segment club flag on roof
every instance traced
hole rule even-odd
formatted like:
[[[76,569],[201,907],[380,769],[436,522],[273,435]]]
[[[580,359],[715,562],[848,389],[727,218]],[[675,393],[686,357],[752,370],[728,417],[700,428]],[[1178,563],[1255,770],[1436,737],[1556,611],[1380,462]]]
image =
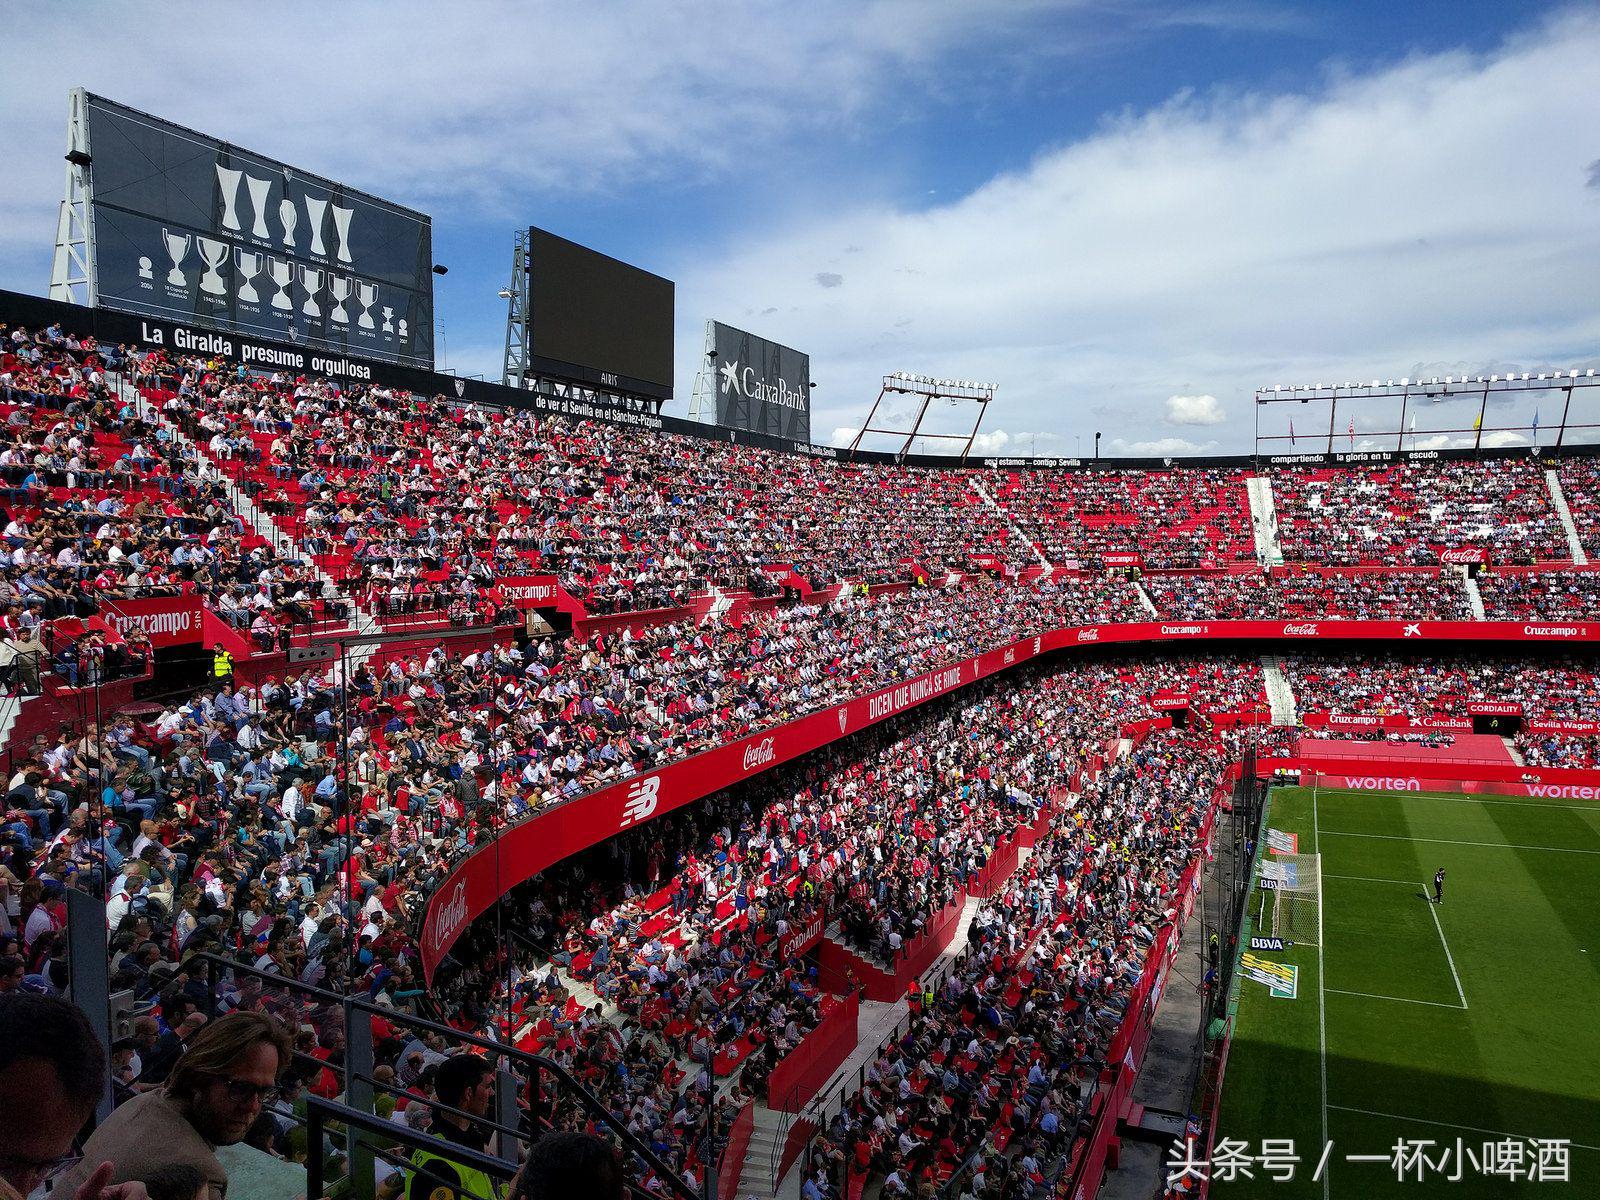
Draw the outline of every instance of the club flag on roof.
[[[1289,435],[1292,445],[1295,444],[1296,438],[1292,420],[1289,421]]]
[[[1532,431],[1535,442],[1537,441],[1539,424],[1539,412],[1537,408],[1532,421]]]
[[[1483,418],[1481,411],[1479,415],[1475,420],[1473,424],[1473,430],[1481,430]]]
[[[1350,419],[1348,428],[1349,442],[1352,451],[1354,447],[1354,426],[1353,415]]]

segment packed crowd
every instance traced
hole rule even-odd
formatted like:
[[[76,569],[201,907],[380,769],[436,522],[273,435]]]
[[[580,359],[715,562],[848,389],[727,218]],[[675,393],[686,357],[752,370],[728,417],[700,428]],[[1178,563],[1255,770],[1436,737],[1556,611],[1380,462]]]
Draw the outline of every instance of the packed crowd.
[[[1518,621],[1572,620],[1577,621],[1600,619],[1600,574],[1564,572],[1513,575],[1484,573],[1477,580],[1487,618]]]
[[[1600,461],[1585,456],[1561,459],[1556,473],[1581,543],[1591,561],[1600,560]]]
[[[1400,620],[1473,620],[1473,615],[1461,578],[1449,570],[1437,573],[1391,573],[1352,575],[1297,573],[1290,574],[1154,575],[1140,580],[1164,619]]]
[[[832,1195],[852,1194],[863,1177],[882,1175],[885,1196],[927,1195],[953,1180],[973,1198],[1053,1194],[1078,1137],[1088,1126],[1090,1098],[1156,932],[1176,906],[1178,880],[1195,853],[1198,831],[1224,761],[1221,746],[1202,734],[1158,734],[1095,779],[1073,807],[1057,814],[1050,829],[1002,892],[979,907],[969,931],[970,946],[939,986],[916,998],[909,1027],[868,1068],[865,1088],[840,1111],[813,1149],[817,1183]]]
[[[1444,551],[1482,548],[1497,562],[1520,563],[1568,561],[1571,557],[1564,530],[1552,503],[1542,464],[1524,459],[1500,459],[1477,462],[1436,461],[1361,468],[1315,467],[1276,469],[1272,478],[1280,544],[1288,560],[1339,566],[1380,565],[1434,566]]]
[[[1181,471],[1007,472],[985,481],[997,502],[1053,564],[1097,569],[1130,561],[1129,554],[1156,567],[1196,568],[1206,564],[1255,560],[1255,547],[1244,474],[1236,470],[1186,469]]]
[[[1519,704],[1524,725],[1514,736],[1515,745],[1529,765],[1587,767],[1600,760],[1600,737],[1593,733],[1535,732],[1525,726],[1566,722],[1594,723],[1600,710],[1600,676],[1593,661],[1585,657],[1485,657],[1475,661],[1427,659],[1367,654],[1356,656],[1285,656],[1283,670],[1296,696],[1300,713],[1330,712],[1419,717],[1436,714],[1466,717],[1469,705],[1483,701]]]

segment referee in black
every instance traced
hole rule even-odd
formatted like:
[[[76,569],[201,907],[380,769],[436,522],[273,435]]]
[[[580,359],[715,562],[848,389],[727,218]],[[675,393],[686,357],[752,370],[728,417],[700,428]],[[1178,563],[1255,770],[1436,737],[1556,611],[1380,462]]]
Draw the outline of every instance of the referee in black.
[[[1434,895],[1434,904],[1442,904],[1443,900],[1445,876],[1445,869],[1441,866],[1437,871],[1433,879]]]

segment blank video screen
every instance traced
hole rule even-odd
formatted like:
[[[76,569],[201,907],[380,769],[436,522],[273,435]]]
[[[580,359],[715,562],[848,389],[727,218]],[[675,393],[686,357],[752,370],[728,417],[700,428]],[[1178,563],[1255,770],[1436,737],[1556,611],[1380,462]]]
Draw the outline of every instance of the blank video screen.
[[[673,282],[537,228],[529,230],[531,353],[549,359],[670,387],[673,381],[674,353],[675,286]]]

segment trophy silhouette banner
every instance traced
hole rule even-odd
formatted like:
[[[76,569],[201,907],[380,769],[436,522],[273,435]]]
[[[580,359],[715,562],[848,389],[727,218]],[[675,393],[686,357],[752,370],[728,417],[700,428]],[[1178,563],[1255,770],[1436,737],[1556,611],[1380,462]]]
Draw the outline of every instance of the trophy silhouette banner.
[[[172,286],[182,288],[187,286],[186,278],[181,269],[182,264],[187,255],[192,244],[192,235],[187,233],[175,234],[163,228],[163,238],[167,252],[173,264],[166,277],[166,282]]]
[[[393,333],[394,329],[393,322],[394,308],[386,306],[382,308],[383,318],[382,331],[385,333]]]
[[[273,308],[286,312],[292,311],[292,302],[289,291],[293,278],[293,265],[286,260],[275,258],[268,258],[268,274],[278,290],[270,303]]]
[[[227,243],[202,236],[197,239],[200,256],[205,264],[206,270],[200,279],[200,287],[203,292],[216,296],[226,295],[226,288],[218,269],[229,260],[229,247]]]
[[[351,221],[354,214],[354,209],[334,205],[331,210],[338,244],[337,257],[342,263],[349,264],[353,261],[350,250],[349,239]]]
[[[316,300],[316,293],[320,291],[325,272],[321,269],[300,263],[297,268],[300,280],[307,293],[301,312],[308,317],[318,318],[322,317],[322,311]]]
[[[265,240],[270,240],[270,231],[267,224],[267,206],[272,180],[246,176],[246,184],[250,197],[254,219],[251,232],[254,237]]]
[[[223,206],[222,227],[235,231],[241,231],[237,208],[238,192],[242,171],[217,164],[215,169],[221,189]]]
[[[368,330],[375,330],[375,321],[370,312],[376,302],[378,290],[375,284],[364,281],[356,281],[357,301],[362,310],[357,321],[358,327]]]
[[[328,280],[330,294],[334,302],[334,306],[329,314],[332,321],[342,324],[349,324],[349,313],[345,306],[351,291],[351,279],[346,275],[330,274]]]
[[[259,295],[253,285],[253,279],[260,274],[264,266],[265,256],[258,252],[253,252],[238,248],[235,252],[235,258],[238,268],[240,283],[237,293],[239,301],[250,303],[259,303]]]
[[[279,215],[283,230],[283,244],[290,249],[295,249],[294,231],[298,220],[298,213],[296,207],[290,199],[286,198],[279,203]]]
[[[323,239],[323,225],[327,207],[327,201],[306,195],[304,199],[310,232],[310,245],[309,252],[314,255],[323,256],[327,254]]]

